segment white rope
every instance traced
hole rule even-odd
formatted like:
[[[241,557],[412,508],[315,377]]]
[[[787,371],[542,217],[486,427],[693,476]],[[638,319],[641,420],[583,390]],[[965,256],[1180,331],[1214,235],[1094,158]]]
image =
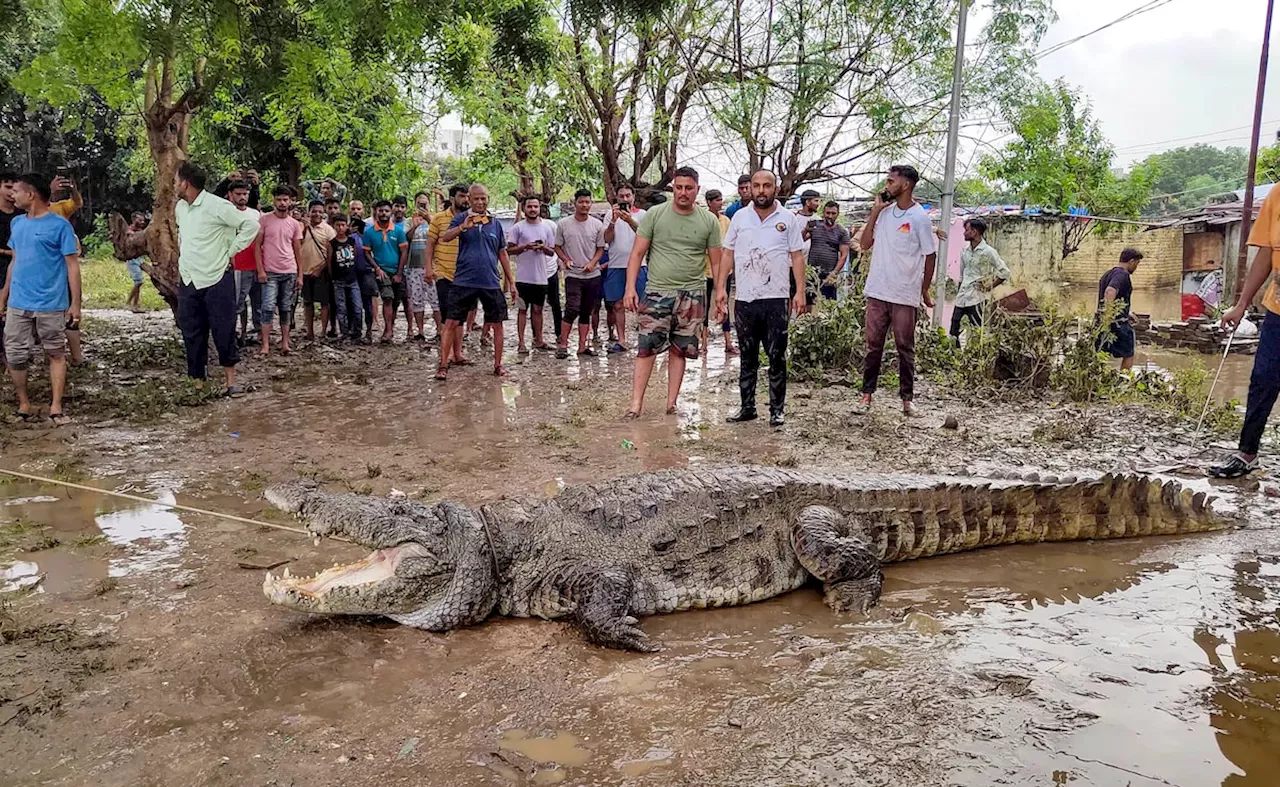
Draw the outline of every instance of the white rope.
[[[213,511],[175,503],[168,503],[137,495],[114,491],[36,475],[0,468],[0,473],[41,483],[64,486],[68,488],[120,498],[180,511],[217,517],[239,522],[293,533],[313,537],[311,533],[302,528],[248,518],[222,512]],[[349,539],[333,536],[327,536],[334,540],[352,543]]]

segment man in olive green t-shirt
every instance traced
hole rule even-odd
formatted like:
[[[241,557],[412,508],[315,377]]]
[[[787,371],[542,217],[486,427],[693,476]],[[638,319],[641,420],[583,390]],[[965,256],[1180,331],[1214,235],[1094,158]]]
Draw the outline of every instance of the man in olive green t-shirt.
[[[676,169],[673,185],[673,199],[648,211],[640,223],[636,241],[627,264],[627,280],[624,301],[625,308],[638,313],[638,350],[634,373],[631,405],[625,417],[636,418],[642,412],[644,396],[657,356],[668,350],[667,414],[674,413],[687,359],[697,359],[699,352],[699,333],[706,308],[705,277],[705,259],[710,258],[713,274],[719,265],[721,240],[719,222],[710,212],[695,203],[699,189],[698,174],[691,166]],[[642,262],[648,256],[648,279],[643,303],[637,293],[636,285]]]

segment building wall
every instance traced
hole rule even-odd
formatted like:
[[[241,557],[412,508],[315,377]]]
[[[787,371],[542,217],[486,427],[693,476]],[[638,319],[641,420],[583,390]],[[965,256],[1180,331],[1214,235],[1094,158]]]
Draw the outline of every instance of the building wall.
[[[1183,258],[1183,230],[1179,227],[1147,231],[1135,226],[1116,227],[1105,233],[1095,231],[1086,236],[1078,249],[1064,260],[1061,255],[1063,226],[1058,219],[1010,216],[989,218],[988,240],[1001,254],[1013,273],[1013,285],[1025,288],[1033,295],[1055,289],[1062,283],[1096,286],[1102,274],[1117,264],[1120,252],[1128,246],[1143,251],[1144,259],[1133,278],[1135,288],[1152,289],[1180,287]]]

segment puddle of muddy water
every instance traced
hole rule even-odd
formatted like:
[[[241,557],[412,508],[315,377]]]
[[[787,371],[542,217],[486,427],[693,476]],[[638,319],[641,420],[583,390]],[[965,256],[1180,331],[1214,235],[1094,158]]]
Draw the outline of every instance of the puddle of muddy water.
[[[10,497],[0,509],[0,524],[19,521],[42,528],[59,545],[28,554],[29,559],[21,562],[36,567],[27,574],[44,576],[41,589],[55,594],[94,580],[163,572],[167,578],[179,578],[183,574],[182,561],[188,540],[186,527],[180,515],[162,505],[148,505],[97,494],[56,487],[44,487],[24,482],[0,487]],[[127,491],[137,494],[151,494],[161,503],[175,503],[172,487],[148,484],[139,489],[130,487]],[[90,546],[99,539],[116,548],[105,553],[76,548],[80,544]]]

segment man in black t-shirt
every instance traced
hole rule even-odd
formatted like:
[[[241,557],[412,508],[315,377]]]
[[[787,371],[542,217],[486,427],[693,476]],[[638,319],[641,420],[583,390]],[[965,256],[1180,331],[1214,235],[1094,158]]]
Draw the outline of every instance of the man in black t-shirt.
[[[1130,369],[1134,361],[1136,339],[1130,320],[1130,306],[1133,287],[1131,277],[1144,255],[1136,249],[1126,248],[1120,253],[1120,263],[1101,277],[1098,290],[1098,310],[1096,320],[1100,320],[1105,309],[1114,301],[1120,304],[1107,333],[1099,337],[1098,349],[1120,359],[1122,370]]]
[[[14,217],[22,214],[13,201],[12,192],[18,176],[14,173],[6,172],[0,174],[0,287],[2,287],[9,264],[12,260],[12,252],[9,248],[9,242],[11,231],[11,223]]]

